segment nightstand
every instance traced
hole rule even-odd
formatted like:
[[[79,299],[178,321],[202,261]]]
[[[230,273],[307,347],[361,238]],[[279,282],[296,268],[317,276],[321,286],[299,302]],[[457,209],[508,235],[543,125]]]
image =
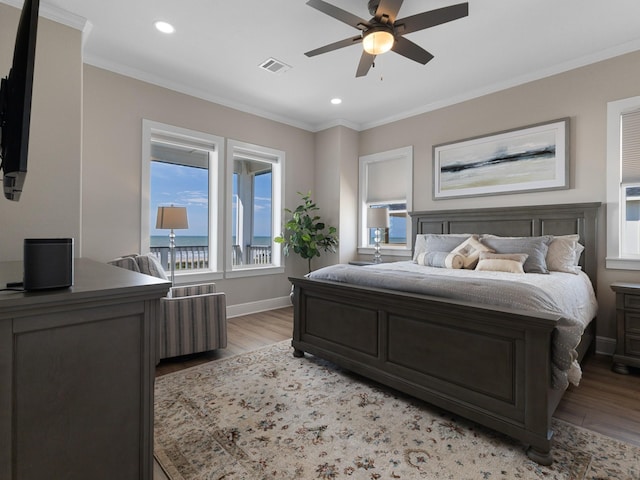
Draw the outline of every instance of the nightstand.
[[[640,284],[616,282],[611,285],[612,290],[616,293],[617,340],[615,353],[613,357],[613,371],[622,374],[629,374],[628,366],[636,367],[640,367]]]
[[[348,261],[349,265],[362,266],[371,265],[375,265],[375,263],[370,261]]]

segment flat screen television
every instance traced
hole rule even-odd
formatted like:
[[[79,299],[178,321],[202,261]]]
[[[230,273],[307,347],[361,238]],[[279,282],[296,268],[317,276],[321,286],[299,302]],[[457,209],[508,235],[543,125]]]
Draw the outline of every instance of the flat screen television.
[[[30,123],[37,29],[39,12],[39,0],[25,0],[18,26],[12,66],[7,77],[2,78],[0,88],[0,144],[1,168],[3,172],[3,184],[5,197],[10,200],[18,201],[23,187],[27,171]]]

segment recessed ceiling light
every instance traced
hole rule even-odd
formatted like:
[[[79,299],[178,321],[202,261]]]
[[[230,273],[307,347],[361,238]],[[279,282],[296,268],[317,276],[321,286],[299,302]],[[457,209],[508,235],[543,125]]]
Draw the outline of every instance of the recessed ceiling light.
[[[156,21],[154,24],[157,30],[163,33],[170,34],[175,32],[175,28],[172,25],[167,22],[161,21]]]
[[[334,98],[330,100],[333,105],[338,105],[342,103],[342,99],[338,98]]]

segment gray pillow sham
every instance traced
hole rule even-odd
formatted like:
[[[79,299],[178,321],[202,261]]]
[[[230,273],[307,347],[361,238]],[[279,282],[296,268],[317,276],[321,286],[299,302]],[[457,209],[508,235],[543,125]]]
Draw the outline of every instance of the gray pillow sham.
[[[414,247],[414,255],[413,260],[417,262],[418,255],[422,253],[439,252],[450,252],[460,245],[463,241],[472,236],[471,234],[417,234]]]
[[[523,267],[525,273],[537,273],[548,274],[549,272],[546,263],[546,255],[548,250],[548,246],[553,239],[553,236],[528,237],[499,237],[491,235],[483,235],[481,238],[482,243],[493,250],[497,253],[523,253],[528,255]]]

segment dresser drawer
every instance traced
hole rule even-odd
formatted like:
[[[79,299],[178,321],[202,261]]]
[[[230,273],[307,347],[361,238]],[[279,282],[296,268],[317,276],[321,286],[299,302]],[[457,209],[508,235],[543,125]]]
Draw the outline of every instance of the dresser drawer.
[[[634,333],[640,335],[640,313],[631,313],[627,312],[625,315],[625,331],[628,333]]]
[[[640,296],[636,295],[632,295],[626,294],[624,299],[625,307],[626,308],[639,309],[640,311]]]
[[[640,335],[627,335],[625,339],[625,353],[628,355],[632,355],[640,357]]]

